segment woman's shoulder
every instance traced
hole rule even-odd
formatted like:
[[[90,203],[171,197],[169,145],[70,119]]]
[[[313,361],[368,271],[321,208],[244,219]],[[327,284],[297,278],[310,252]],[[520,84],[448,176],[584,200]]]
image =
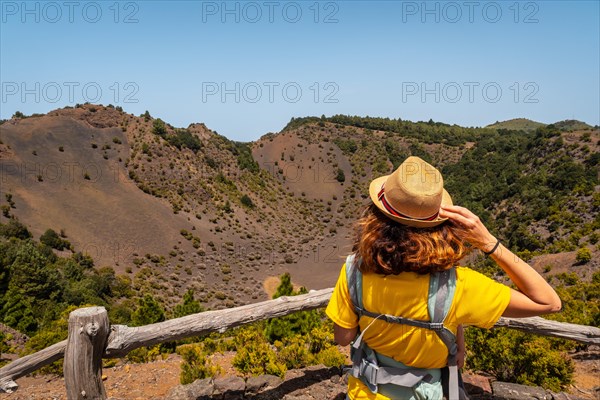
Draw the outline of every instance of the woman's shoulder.
[[[493,279],[483,274],[468,267],[464,266],[458,266],[454,268],[456,269],[457,280],[466,281],[464,280],[474,281],[472,280],[479,281],[494,281]]]
[[[474,274],[478,275],[482,275],[481,273],[476,271],[469,267],[465,266],[457,266],[455,267],[457,274],[457,276],[461,276],[461,275],[465,276],[469,276]]]
[[[462,290],[484,292],[489,292],[489,294],[493,294],[499,291],[504,291],[509,292],[509,287],[481,273],[468,267],[456,267],[456,273],[457,287],[461,287]]]

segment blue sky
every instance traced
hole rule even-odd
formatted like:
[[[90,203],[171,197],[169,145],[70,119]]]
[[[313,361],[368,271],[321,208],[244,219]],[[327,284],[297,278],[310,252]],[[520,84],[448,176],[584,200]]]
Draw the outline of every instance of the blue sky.
[[[439,121],[467,126],[484,126],[495,121],[523,117],[547,123],[573,118],[600,125],[600,1],[458,1],[454,2],[420,1],[110,1],[1,1],[0,30],[0,118],[9,118],[16,110],[29,114],[86,102],[119,105],[135,115],[147,111],[178,127],[199,121],[231,139],[248,141],[282,129],[291,117],[342,114]]]

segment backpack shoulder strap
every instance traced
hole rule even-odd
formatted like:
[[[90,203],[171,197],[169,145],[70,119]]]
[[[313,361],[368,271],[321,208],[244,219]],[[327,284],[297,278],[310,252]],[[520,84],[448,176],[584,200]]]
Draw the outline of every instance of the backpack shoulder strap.
[[[453,268],[437,273],[431,274],[430,278],[428,300],[428,310],[431,322],[440,323],[444,322],[452,303],[456,286],[456,270]]]
[[[430,316],[431,322],[438,323],[443,323],[447,315],[453,299],[456,286],[456,270],[452,267],[451,269],[431,275],[428,299],[428,311]],[[457,351],[456,336],[448,329],[445,327],[435,331],[448,349],[449,386],[449,399],[460,399],[459,390],[457,362],[456,357]]]
[[[361,260],[354,254],[352,254],[347,257],[346,262],[346,274],[347,284],[351,300],[355,310],[360,317],[363,313],[362,286],[362,274],[358,268],[358,264]]]

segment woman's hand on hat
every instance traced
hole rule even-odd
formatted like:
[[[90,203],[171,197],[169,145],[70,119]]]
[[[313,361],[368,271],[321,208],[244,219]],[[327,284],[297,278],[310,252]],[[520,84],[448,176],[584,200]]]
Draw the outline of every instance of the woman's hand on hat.
[[[454,224],[461,228],[460,232],[458,233],[462,238],[484,252],[493,248],[497,241],[497,240],[488,230],[481,221],[479,217],[466,208],[459,206],[445,206],[443,205],[440,210],[440,217],[449,219]]]

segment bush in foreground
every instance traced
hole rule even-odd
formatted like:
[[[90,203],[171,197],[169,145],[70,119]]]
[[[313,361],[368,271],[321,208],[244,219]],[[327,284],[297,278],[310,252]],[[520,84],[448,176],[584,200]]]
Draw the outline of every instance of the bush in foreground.
[[[466,348],[468,352],[467,367],[472,370],[489,372],[501,381],[514,382],[521,384],[539,386],[558,392],[572,382],[574,367],[573,363],[567,356],[565,351],[561,351],[562,340],[550,339],[513,330],[505,329],[485,330],[471,327],[465,331]]]

